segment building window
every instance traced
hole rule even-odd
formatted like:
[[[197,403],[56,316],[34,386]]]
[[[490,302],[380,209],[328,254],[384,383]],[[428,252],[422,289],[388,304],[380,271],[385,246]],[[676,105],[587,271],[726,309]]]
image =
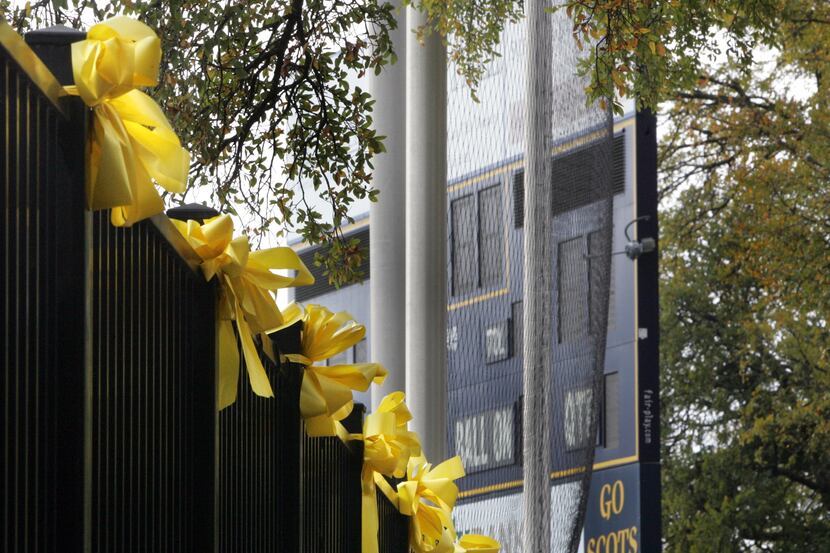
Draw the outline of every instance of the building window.
[[[585,336],[589,323],[587,262],[583,236],[558,243],[558,339],[559,343],[572,341]]]
[[[565,399],[564,433],[567,450],[581,449],[590,446],[591,428],[592,393],[592,388],[577,388],[567,391]]]
[[[524,169],[519,169],[513,175],[512,183],[513,195],[513,213],[514,227],[519,228],[523,227],[524,219],[524,199],[525,195],[524,180]]]
[[[488,324],[485,328],[484,334],[485,348],[485,359],[487,363],[491,363],[503,360],[508,358],[510,350],[509,343],[509,321],[505,320]]]
[[[457,351],[459,342],[458,329],[456,325],[451,325],[447,327],[446,346],[448,352],[453,352]]]
[[[594,331],[593,318],[595,315],[592,302],[597,298],[593,297],[600,288],[601,281],[600,278],[602,276],[599,271],[603,264],[600,260],[604,253],[601,247],[601,234],[595,231],[588,234],[587,240],[588,264],[588,273],[589,277],[588,286],[588,302],[589,310],[588,314],[590,329]],[[607,331],[614,329],[614,319],[616,315],[614,308],[614,257],[612,256],[608,264],[609,276],[608,306],[607,319]]]
[[[604,396],[603,421],[603,429],[604,447],[608,449],[614,449],[618,448],[620,444],[619,421],[619,373],[614,373],[606,374],[604,378]]]
[[[483,288],[501,284],[503,277],[504,257],[503,238],[504,228],[502,216],[502,201],[501,186],[496,185],[485,189],[478,193],[479,229],[479,254],[480,284]]]
[[[368,363],[368,353],[367,340],[364,338],[355,344],[353,348],[353,355],[354,363]]]
[[[512,333],[512,347],[514,356],[521,356],[523,351],[523,301],[513,302],[511,309]]]
[[[476,214],[475,207],[475,197],[471,195],[453,201],[451,205],[452,269],[452,283],[453,295],[464,294],[475,289],[477,281],[476,231],[477,227],[475,219]]]
[[[604,198],[606,191],[605,183],[610,182],[611,194],[622,194],[625,189],[625,136],[621,134],[614,138],[610,149],[607,141],[603,139],[569,151],[554,157],[551,162],[552,202],[552,211],[554,215],[573,210]]]

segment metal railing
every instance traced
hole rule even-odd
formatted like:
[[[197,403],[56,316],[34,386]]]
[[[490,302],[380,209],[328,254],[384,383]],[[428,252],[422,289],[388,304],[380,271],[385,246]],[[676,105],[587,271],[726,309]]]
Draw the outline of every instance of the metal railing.
[[[81,544],[83,495],[81,489],[83,442],[83,373],[84,337],[82,332],[84,311],[83,282],[84,269],[83,238],[83,163],[77,165],[73,146],[84,139],[78,125],[78,109],[58,98],[59,86],[33,51],[7,26],[0,25],[0,125],[2,146],[0,164],[2,220],[0,265],[2,306],[3,376],[0,380],[0,431],[2,435],[2,530],[0,534],[0,549],[7,551],[58,551],[67,546],[78,551]]]
[[[90,254],[91,275],[91,365],[87,378],[87,421],[88,537],[92,552],[160,551],[210,551],[213,537],[203,531],[213,522],[213,468],[215,429],[214,333],[215,291],[199,273],[193,272],[158,229],[166,220],[163,216],[125,229],[112,226],[107,212],[94,213]]]
[[[299,473],[301,422],[298,408],[301,372],[282,369],[262,355],[275,395],[274,399],[255,396],[246,382],[240,382],[237,401],[219,413],[219,450],[218,551],[222,553],[299,551],[300,497]]]
[[[125,229],[111,226],[107,212],[88,213],[84,207],[85,161],[89,112],[77,97],[60,96],[61,85],[72,82],[69,44],[84,34],[60,27],[28,34],[25,43],[6,26],[0,25],[0,109],[2,238],[1,242],[3,375],[0,381],[3,482],[0,549],[11,552],[316,552],[360,551],[360,498],[361,443],[306,437],[298,411],[302,367],[265,361],[277,397],[269,400],[252,395],[243,366],[238,401],[218,414],[215,409],[216,289],[198,272],[198,258],[164,214]],[[380,552],[408,552],[407,521],[380,496]],[[275,347],[285,353],[298,351],[299,326],[273,336]],[[345,423],[355,433],[362,426],[362,406]]]

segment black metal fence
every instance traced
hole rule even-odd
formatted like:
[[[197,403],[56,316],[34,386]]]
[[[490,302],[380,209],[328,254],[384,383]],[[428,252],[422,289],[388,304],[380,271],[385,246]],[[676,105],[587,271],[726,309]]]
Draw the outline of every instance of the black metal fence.
[[[164,221],[142,222],[129,229],[112,227],[107,212],[96,212],[93,217],[90,254],[91,298],[91,368],[87,376],[88,502],[91,552],[169,551],[210,551],[213,537],[202,529],[210,528],[213,518],[213,475],[211,460],[215,453],[214,338],[215,293],[212,286],[189,267],[160,232]]]
[[[84,315],[83,287],[84,263],[83,251],[76,247],[83,238],[83,164],[78,165],[66,144],[76,144],[79,135],[73,129],[78,113],[71,105],[58,101],[53,88],[44,89],[36,59],[23,44],[4,34],[0,51],[0,122],[2,149],[0,164],[2,219],[0,270],[2,277],[2,352],[4,369],[1,384],[0,428],[2,433],[2,514],[4,525],[0,537],[0,547],[5,551],[57,551],[65,547],[80,550],[83,491],[75,484],[81,481],[83,452],[83,367],[84,337],[76,332]]]
[[[78,98],[59,97],[56,77],[65,85],[72,80],[68,45],[84,35],[62,28],[27,34],[30,48],[0,28],[0,125],[3,147],[0,159],[2,226],[0,265],[2,296],[3,376],[0,380],[3,484],[0,547],[8,552],[166,552],[343,552],[360,550],[360,443],[342,444],[337,438],[306,438],[298,412],[301,366],[266,364],[277,396],[271,400],[253,396],[243,375],[237,403],[217,414],[215,407],[215,343],[216,289],[198,273],[195,254],[164,215],[125,229],[111,226],[107,212],[91,214],[84,210],[84,165],[88,112]],[[407,552],[407,520],[381,497],[381,552]],[[294,327],[274,336],[276,346],[284,352],[296,351],[300,329]],[[362,407],[346,423],[354,432],[362,425]]]
[[[240,384],[237,401],[219,413],[219,498],[218,551],[222,553],[244,552],[299,551],[300,497],[299,467],[301,434],[303,430],[298,408],[301,372],[279,367],[262,357],[276,396],[272,400],[256,396],[245,382]]]

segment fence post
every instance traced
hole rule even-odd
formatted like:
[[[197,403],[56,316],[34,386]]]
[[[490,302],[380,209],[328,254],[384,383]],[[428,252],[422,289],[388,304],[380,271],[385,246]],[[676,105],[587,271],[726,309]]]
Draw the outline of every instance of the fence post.
[[[285,494],[280,504],[278,517],[285,529],[285,547],[281,551],[300,551],[302,524],[301,516],[303,503],[301,481],[301,442],[305,434],[302,421],[299,414],[299,406],[303,369],[300,365],[288,362],[280,362],[277,397],[281,404],[279,426],[291,433],[291,439],[287,440],[280,452],[279,462],[283,468],[284,477],[283,482]],[[301,353],[301,338],[302,322],[298,322],[293,325],[270,335],[275,350],[282,354]]]
[[[80,316],[87,318],[88,293],[87,218],[84,206],[87,109],[78,97],[65,97],[60,100],[66,118],[59,118],[54,126],[43,130],[47,133],[56,133],[57,137],[51,137],[49,149],[55,174],[41,208],[46,218],[41,238],[44,248],[49,251],[49,266],[55,269],[48,282],[54,302],[47,325],[56,325],[62,330],[51,336],[53,349],[59,353],[59,365],[50,378],[55,390],[53,397],[56,429],[52,443],[43,445],[55,449],[54,483],[53,498],[56,508],[54,535],[57,548],[89,550],[89,481],[87,457],[89,445],[87,408],[89,400],[88,324],[76,324]],[[62,85],[73,85],[70,43],[84,39],[86,34],[63,26],[27,32],[24,39]]]
[[[76,204],[83,208],[84,186],[86,170],[85,166],[87,142],[88,110],[81,99],[76,96],[67,96],[60,99],[69,123],[61,127],[61,142],[66,162],[71,174],[72,190],[63,198],[72,203],[62,205],[74,208]],[[25,41],[44,63],[62,86],[74,85],[74,80],[71,57],[71,43],[86,39],[86,32],[59,25],[26,33],[24,37]]]
[[[213,462],[209,472],[213,488],[212,493],[213,505],[209,527],[204,528],[204,533],[209,533],[211,538],[210,543],[213,552],[219,551],[220,537],[220,503],[221,499],[220,482],[220,426],[219,413],[215,410],[215,405],[211,405],[210,409],[213,419],[213,432],[211,437],[213,441]],[[212,208],[198,203],[192,203],[169,209],[165,212],[168,218],[182,221],[197,220],[202,225],[207,218],[218,216],[219,212]],[[218,308],[215,301],[212,307],[215,324],[219,323],[217,314]],[[218,374],[218,369],[214,373],[214,389],[216,389]],[[216,294],[216,287],[212,289]],[[218,360],[218,348],[216,357]]]

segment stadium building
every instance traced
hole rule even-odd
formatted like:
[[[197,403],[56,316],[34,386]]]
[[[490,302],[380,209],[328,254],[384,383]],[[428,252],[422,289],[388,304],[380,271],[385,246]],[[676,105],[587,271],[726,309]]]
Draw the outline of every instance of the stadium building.
[[[613,197],[612,261],[604,376],[600,390],[558,379],[558,369],[582,362],[574,345],[588,339],[595,232],[591,228],[566,224],[569,218],[590,207],[597,172],[593,170],[604,142],[604,129],[568,119],[561,125],[575,131],[562,134],[551,146],[552,222],[572,231],[558,232],[554,246],[553,309],[552,450],[551,494],[565,493],[585,468],[579,465],[580,450],[594,448],[593,470],[581,547],[587,553],[620,553],[660,551],[659,423],[657,254],[625,255],[626,247],[637,246],[641,238],[657,238],[656,129],[653,115],[638,113],[628,101],[625,115],[614,118],[610,168]],[[511,79],[511,67],[519,67],[521,32],[507,36],[505,51],[517,53],[499,58],[481,83],[479,103],[471,106],[464,83],[451,76],[448,94],[447,271],[447,445],[449,453],[462,455],[468,475],[460,481],[461,496],[454,514],[459,531],[492,535],[502,543],[504,553],[518,553],[521,549],[522,433],[521,429],[523,313],[524,174],[522,132],[513,122],[521,118],[523,85]],[[369,258],[361,269],[367,280],[335,290],[312,263],[317,250],[296,242],[294,246],[318,279],[314,286],[295,289],[296,301],[323,304],[333,310],[346,310],[368,327],[370,321]],[[347,238],[357,237],[368,252],[371,228],[368,214],[342,229]],[[586,433],[582,414],[597,398],[600,409],[596,439]],[[371,347],[366,340],[330,363],[366,361]],[[371,406],[369,394],[357,395],[356,400]]]

